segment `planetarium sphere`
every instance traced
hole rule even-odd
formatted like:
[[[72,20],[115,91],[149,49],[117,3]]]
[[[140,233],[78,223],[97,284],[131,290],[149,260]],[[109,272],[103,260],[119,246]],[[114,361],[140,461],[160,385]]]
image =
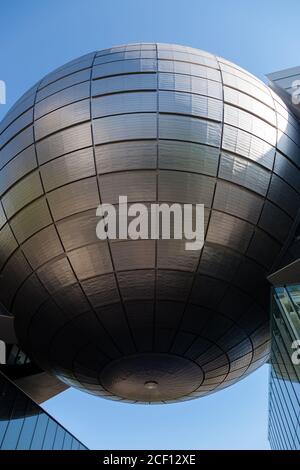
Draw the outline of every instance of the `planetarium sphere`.
[[[269,287],[266,278],[290,232],[299,204],[299,127],[293,116],[279,97],[262,82],[235,64],[201,50],[176,45],[143,43],[119,46],[85,55],[51,72],[26,93],[7,114],[0,125],[0,302],[12,314],[20,346],[41,368],[52,373],[68,384],[103,397],[133,403],[166,403],[200,397],[231,385],[265,363],[269,353]],[[117,205],[119,195],[127,195],[129,202],[153,203],[205,204],[205,242],[202,250],[186,251],[185,241],[176,239],[100,240],[96,237],[96,208],[103,202]]]

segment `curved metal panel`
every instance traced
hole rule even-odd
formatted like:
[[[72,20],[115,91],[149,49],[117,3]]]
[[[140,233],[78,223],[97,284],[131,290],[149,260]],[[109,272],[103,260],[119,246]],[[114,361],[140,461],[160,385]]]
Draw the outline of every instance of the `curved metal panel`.
[[[257,368],[267,359],[269,346],[267,274],[287,239],[299,205],[300,170],[299,125],[280,98],[254,76],[226,60],[190,47],[169,44],[137,43],[119,46],[85,55],[57,69],[28,91],[15,105],[0,124],[0,302],[15,315],[16,334],[22,347],[43,368],[55,373],[63,381],[93,394],[124,402],[171,402],[200,397],[228,386]],[[202,251],[185,250],[185,240],[98,240],[96,236],[96,208],[101,201],[113,203],[119,216],[118,197],[127,194],[129,202],[156,202],[205,204],[205,242]]]

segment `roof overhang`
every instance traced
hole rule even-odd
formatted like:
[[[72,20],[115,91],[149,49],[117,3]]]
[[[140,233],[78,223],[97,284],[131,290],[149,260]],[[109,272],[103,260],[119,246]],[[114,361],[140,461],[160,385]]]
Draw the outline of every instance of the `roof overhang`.
[[[268,276],[268,281],[276,287],[291,284],[295,284],[300,283],[300,259],[298,259]]]

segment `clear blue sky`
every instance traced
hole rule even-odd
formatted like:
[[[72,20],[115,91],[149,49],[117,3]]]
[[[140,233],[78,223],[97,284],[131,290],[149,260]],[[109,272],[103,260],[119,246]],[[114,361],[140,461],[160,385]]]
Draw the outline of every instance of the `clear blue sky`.
[[[222,56],[240,65],[262,79],[265,73],[292,66],[299,65],[299,30],[300,0],[213,0],[43,0],[0,0],[0,79],[5,80],[7,85],[7,106],[0,106],[0,119],[17,98],[45,74],[68,61],[89,51],[127,42],[151,41],[177,43],[197,47]],[[217,394],[191,402],[164,406],[131,406],[111,402],[72,390],[68,391],[47,403],[46,408],[91,448],[136,448],[259,449],[268,448],[267,435],[267,401],[268,365],[238,384]]]

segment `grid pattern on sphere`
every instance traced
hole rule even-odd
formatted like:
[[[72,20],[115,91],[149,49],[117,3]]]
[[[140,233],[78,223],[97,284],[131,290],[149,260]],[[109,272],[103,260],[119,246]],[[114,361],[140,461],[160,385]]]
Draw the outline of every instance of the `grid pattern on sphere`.
[[[261,82],[238,66],[200,50],[169,44],[131,44],[89,54],[66,64],[44,78],[20,99],[0,124],[0,270],[0,300],[15,316],[17,333],[23,348],[43,367],[79,388],[117,400],[126,400],[105,389],[100,378],[102,369],[120,357],[154,352],[186,358],[199,366],[201,381],[193,391],[177,399],[190,399],[218,390],[235,382],[262,364],[269,355],[268,285],[265,278],[287,238],[299,205],[299,129],[297,123],[280,98]],[[127,194],[129,202],[204,203],[206,223],[205,244],[202,253],[184,250],[184,240],[99,241],[96,237],[96,208],[100,202],[117,203],[119,194]]]

